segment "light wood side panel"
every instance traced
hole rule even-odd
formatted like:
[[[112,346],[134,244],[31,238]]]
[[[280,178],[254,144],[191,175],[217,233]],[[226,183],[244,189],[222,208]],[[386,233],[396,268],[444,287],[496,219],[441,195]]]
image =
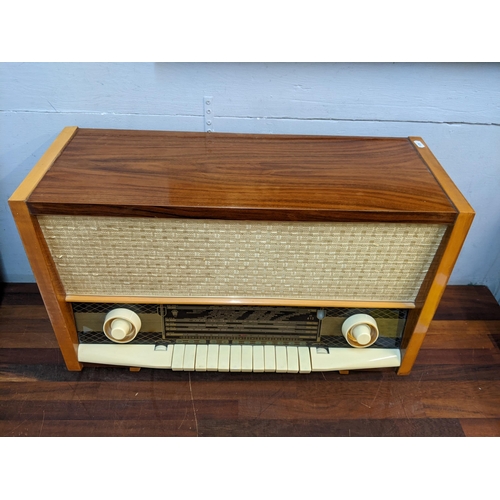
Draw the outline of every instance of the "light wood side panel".
[[[78,362],[77,355],[78,342],[71,305],[66,302],[63,287],[57,274],[37,220],[29,212],[26,201],[37,184],[75,134],[78,127],[67,127],[61,133],[14,193],[8,201],[23,244],[35,277],[68,370],[77,371],[82,370],[82,365]]]
[[[315,307],[368,308],[413,309],[416,306],[411,302],[379,301],[304,300],[229,297],[222,298],[218,297],[155,297],[133,296],[104,296],[82,295],[66,295],[66,302],[110,303],[162,304],[227,305],[272,306]]]
[[[402,362],[398,371],[398,375],[408,375],[411,370],[418,354],[452,272],[475,215],[475,212],[425,143],[421,137],[409,137],[415,149],[422,158],[436,179],[459,213],[442,259],[419,316],[411,338],[406,348],[402,353]],[[418,147],[417,142],[421,143],[425,147]]]
[[[459,215],[455,224],[446,249],[430,289],[410,340],[406,349],[402,354],[402,362],[398,372],[399,375],[406,375],[410,373],[426,334],[442,296],[471,224],[474,216],[473,213],[464,213]]]

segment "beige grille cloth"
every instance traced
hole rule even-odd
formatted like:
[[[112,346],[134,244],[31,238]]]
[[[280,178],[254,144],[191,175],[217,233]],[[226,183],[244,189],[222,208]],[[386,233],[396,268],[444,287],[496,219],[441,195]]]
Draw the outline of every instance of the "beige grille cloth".
[[[167,297],[231,297],[285,299],[399,301],[413,301],[442,239],[446,226],[438,224],[382,223],[324,223],[135,218],[71,216],[51,216],[38,216],[39,221],[67,294],[74,295],[144,296]]]

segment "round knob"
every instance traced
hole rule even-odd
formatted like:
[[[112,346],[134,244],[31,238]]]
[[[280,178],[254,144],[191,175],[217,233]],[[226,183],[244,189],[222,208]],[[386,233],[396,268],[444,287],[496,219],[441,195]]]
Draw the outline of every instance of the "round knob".
[[[352,334],[353,336],[359,344],[364,345],[368,344],[370,342],[371,338],[371,329],[368,325],[364,324],[360,324],[352,329]]]
[[[350,346],[358,348],[368,347],[375,343],[379,335],[378,326],[374,318],[366,314],[355,314],[345,320],[342,326],[342,331],[343,335]]]
[[[122,340],[131,332],[132,326],[130,322],[126,320],[122,319],[114,319],[111,324],[111,335],[114,339],[118,340]]]
[[[141,321],[139,316],[134,312],[125,308],[118,308],[109,311],[105,318],[103,326],[103,331],[108,338],[114,342],[119,343],[126,343],[132,341],[140,330],[141,326]]]

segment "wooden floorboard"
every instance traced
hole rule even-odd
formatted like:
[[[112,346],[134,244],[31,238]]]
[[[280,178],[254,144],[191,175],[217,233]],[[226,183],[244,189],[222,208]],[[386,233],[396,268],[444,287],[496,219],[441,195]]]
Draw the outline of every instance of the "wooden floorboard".
[[[486,287],[470,286],[448,286],[413,370],[409,376],[398,377],[392,369],[352,372],[348,375],[331,372],[293,375],[283,374],[191,373],[144,369],[136,373],[117,367],[86,367],[82,372],[70,372],[66,370],[36,285],[30,284],[6,284],[2,291],[0,310],[0,436],[7,436],[370,436],[500,436],[500,307]]]

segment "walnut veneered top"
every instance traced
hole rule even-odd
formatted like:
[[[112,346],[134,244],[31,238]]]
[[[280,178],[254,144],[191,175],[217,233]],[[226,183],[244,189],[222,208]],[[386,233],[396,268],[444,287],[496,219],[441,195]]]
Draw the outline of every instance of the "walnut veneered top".
[[[29,196],[28,204],[32,213],[212,218],[250,220],[355,221],[378,221],[454,222],[457,211],[410,140],[405,138],[381,138],[201,133],[84,129],[78,129],[75,135]]]

